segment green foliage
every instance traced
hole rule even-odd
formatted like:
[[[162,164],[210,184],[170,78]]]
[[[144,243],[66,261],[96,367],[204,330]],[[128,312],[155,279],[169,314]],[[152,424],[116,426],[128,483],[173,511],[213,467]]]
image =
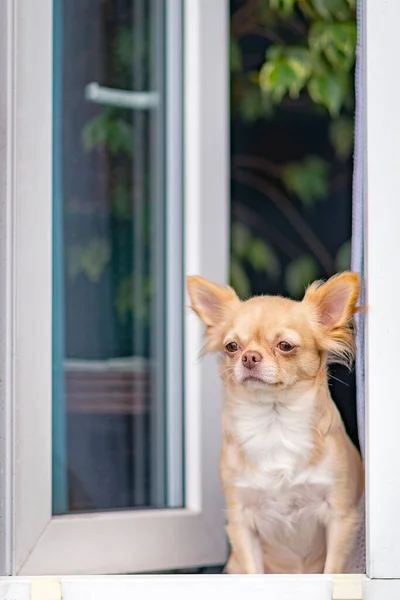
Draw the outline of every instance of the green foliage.
[[[285,271],[284,277],[285,281],[285,286],[292,297],[298,299],[302,297],[307,286],[316,279],[319,277],[319,267],[314,257],[310,255],[305,254],[294,260],[289,264]]]
[[[264,274],[269,278],[275,280],[281,275],[281,268],[279,260],[272,247],[260,238],[253,236],[248,228],[240,222],[234,222],[232,226],[232,242],[231,265],[231,284],[241,297],[245,298],[249,296],[251,291],[250,281],[246,271],[246,265],[250,266],[256,271]]]
[[[271,114],[273,105],[271,101],[262,91],[258,84],[250,84],[240,103],[240,114],[243,119],[248,122],[253,122],[261,118],[267,117]]]
[[[109,151],[111,155],[125,154],[131,157],[132,151],[132,127],[126,120],[118,115],[118,109],[111,108],[107,108],[98,116],[94,118],[85,125],[82,132],[82,142],[85,150],[89,152],[97,148],[105,148]]]
[[[119,282],[115,299],[115,305],[118,317],[121,324],[125,325],[129,314],[133,309],[133,276],[127,276],[120,280]]]
[[[79,245],[73,245],[68,248],[67,261],[67,265],[68,277],[72,283],[78,275],[83,274],[93,283],[99,283],[105,268],[111,259],[111,248],[109,242],[106,238],[95,237],[89,240],[87,244],[83,246]]]
[[[343,160],[347,159],[351,154],[353,149],[354,135],[354,124],[353,119],[345,116],[344,116],[332,121],[330,125],[329,135],[330,141],[338,157]]]
[[[348,240],[342,244],[337,253],[335,262],[335,266],[338,272],[345,271],[349,270],[351,263],[351,240]]]
[[[259,81],[261,88],[274,103],[279,103],[287,93],[292,98],[297,98],[309,79],[312,72],[312,57],[309,49],[298,47],[291,47],[287,48],[278,46],[272,46],[267,53],[267,59],[260,71],[259,77]]]
[[[238,258],[233,255],[232,254],[230,262],[230,281],[232,286],[240,297],[244,299],[248,298],[251,294],[251,288],[250,281],[243,264]]]
[[[114,214],[118,217],[122,218],[128,216],[132,215],[132,199],[130,189],[127,185],[123,177],[117,179],[113,188],[112,193],[112,206]]]
[[[230,40],[230,71],[233,73],[242,71],[242,57],[240,48],[238,43],[235,39],[231,37]]]
[[[132,110],[114,107],[99,107],[96,116],[87,121],[81,132],[81,141],[84,151],[89,153],[101,150],[108,164],[108,188],[111,211],[118,224],[125,219],[140,219],[142,227],[141,238],[146,254],[151,238],[152,205],[148,202],[152,171],[148,169],[143,175],[144,184],[143,197],[143,206],[140,215],[133,214],[133,196],[132,163],[134,144],[134,129],[132,123]],[[136,32],[133,27],[116,27],[114,35],[110,42],[107,58],[108,86],[123,89],[132,89],[132,80],[135,65],[140,61],[143,80],[147,82],[150,78],[150,71],[154,68],[149,46],[150,36],[146,34],[150,29],[150,23],[140,24],[141,30]],[[67,249],[67,272],[70,283],[74,283],[78,276],[85,276],[94,286],[100,282],[105,270],[111,259],[112,247],[108,238],[92,237],[79,244],[71,244]],[[117,316],[122,325],[126,324],[129,314],[133,312],[135,318],[148,322],[150,314],[151,299],[154,292],[150,276],[135,278],[132,274],[117,280],[114,305]],[[237,49],[236,59],[238,71],[242,68],[239,45],[232,40],[232,56]],[[140,296],[134,293],[140,288]],[[230,68],[235,69],[234,62]]]
[[[92,238],[82,250],[81,259],[81,267],[83,271],[92,282],[97,283],[100,279],[106,266],[110,260],[111,256],[111,248],[108,240],[101,238]]]
[[[119,70],[127,74],[132,72],[133,58],[133,33],[131,28],[121,28],[117,34],[114,43],[114,60]]]
[[[261,89],[273,104],[278,105],[285,96],[296,100],[302,92],[308,92],[313,103],[327,109],[332,116],[336,117],[349,100],[353,84],[352,73],[355,58],[356,32],[355,3],[350,0],[266,0],[258,2],[259,23],[267,27],[266,33],[273,41],[279,33],[281,22],[290,19],[296,25],[299,32],[297,43],[288,45],[275,43],[270,45],[266,55],[266,59],[259,72],[259,84]],[[231,44],[231,70],[232,76],[240,77],[242,73],[242,61],[238,42],[233,33]],[[302,34],[304,17],[307,22],[307,29]],[[246,92],[239,101],[247,103]]]
[[[312,100],[317,104],[323,105],[333,117],[337,117],[345,101],[349,91],[348,84],[348,78],[345,73],[337,72],[327,72],[322,74],[314,74],[309,80],[307,89]]]
[[[296,0],[270,0],[270,5],[271,9],[279,11],[283,17],[286,17],[292,15],[294,8]]]
[[[252,238],[251,243],[249,243],[247,251],[247,258],[254,269],[259,272],[264,273],[272,279],[276,279],[279,277],[281,269],[279,260],[273,249],[265,241],[260,238]]]
[[[332,67],[333,69],[348,72],[353,67],[355,58],[355,49],[357,36],[356,23],[354,22],[334,23],[316,22],[311,26],[308,39],[308,43],[313,52],[320,56],[322,55]]]
[[[356,0],[262,0],[252,3],[248,0],[241,5],[246,16],[244,23],[234,15],[232,20],[231,63],[232,99],[234,110],[246,121],[270,118],[274,110],[284,102],[286,107],[297,103],[312,113],[326,113],[329,118],[329,140],[338,161],[346,161],[351,155],[353,144],[353,74],[357,36],[356,21]],[[253,175],[245,176],[242,181],[261,192],[261,177],[267,177],[266,196],[274,193],[275,186],[280,185],[274,201],[279,209],[281,201],[283,214],[296,212],[295,205],[290,206],[292,194],[308,209],[327,198],[330,175],[329,164],[319,157],[306,155],[293,162],[280,165],[263,165],[263,158],[253,157],[244,168],[257,170],[258,183]],[[309,253],[300,255],[289,264],[283,275],[285,285],[289,293],[295,297],[300,297],[309,282],[319,276],[333,274],[329,262],[334,262],[337,270],[349,269],[351,245],[349,241],[342,245],[333,261],[327,251],[324,259],[318,254],[324,242],[303,222],[297,230],[309,248]],[[241,223],[234,225],[232,232],[232,282],[248,296],[250,292],[249,268],[260,270],[271,278],[280,276],[281,266],[273,248],[252,243],[252,233]],[[268,40],[268,49],[263,63],[257,72],[245,71],[238,41],[247,34],[261,35]],[[298,225],[303,218],[299,212],[294,218]],[[316,242],[307,239],[307,228]],[[290,195],[283,199],[282,186]],[[327,272],[322,274],[321,267]]]
[[[355,7],[354,7],[353,3],[346,0],[309,0],[309,4],[315,12],[316,15],[326,20],[336,20],[334,19],[343,20],[348,19],[353,13]],[[299,2],[300,7],[308,2]]]
[[[305,206],[310,207],[317,201],[325,198],[327,193],[328,175],[328,166],[326,162],[318,157],[314,156],[306,156],[303,160],[285,165],[283,169],[283,180],[284,184],[288,190],[296,194]]]
[[[135,278],[132,274],[121,279],[118,285],[115,300],[115,306],[119,320],[122,325],[126,324],[130,313],[134,314],[135,318],[140,319],[145,323],[148,323],[150,311],[152,291],[152,283],[150,277]],[[135,287],[140,287],[142,297],[140,304],[135,303]]]

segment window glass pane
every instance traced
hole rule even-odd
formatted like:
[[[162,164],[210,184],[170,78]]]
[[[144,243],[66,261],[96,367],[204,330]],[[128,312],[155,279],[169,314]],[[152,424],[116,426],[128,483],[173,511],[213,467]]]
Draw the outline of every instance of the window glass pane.
[[[180,23],[180,2],[173,2],[174,16],[167,12],[170,3],[159,0],[54,0],[54,4],[53,273],[53,513],[58,514],[76,511],[106,510],[139,507],[182,506],[182,447],[172,457],[168,436],[171,427],[180,434],[182,398],[173,397],[173,405],[167,394],[169,379],[166,349],[174,351],[175,364],[182,370],[181,342],[168,339],[167,318],[175,310],[179,324],[176,338],[181,338],[182,304],[169,307],[169,273],[182,277],[182,257],[178,251],[166,270],[166,249],[168,245],[167,217],[172,208],[178,215],[182,209],[179,193],[171,202],[167,192],[169,176],[166,157],[169,93],[179,105],[181,92],[179,77],[172,93],[168,84],[168,62],[180,59],[180,42],[169,35],[168,22]],[[173,472],[174,491],[169,484],[169,472]]]

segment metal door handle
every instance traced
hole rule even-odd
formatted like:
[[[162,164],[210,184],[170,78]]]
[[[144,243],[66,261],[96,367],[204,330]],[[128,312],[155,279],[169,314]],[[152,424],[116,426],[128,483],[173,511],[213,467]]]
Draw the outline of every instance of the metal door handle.
[[[85,90],[85,97],[88,101],[100,104],[140,110],[149,110],[157,107],[159,103],[159,94],[156,92],[136,92],[100,86],[97,82],[93,82],[86,85]]]

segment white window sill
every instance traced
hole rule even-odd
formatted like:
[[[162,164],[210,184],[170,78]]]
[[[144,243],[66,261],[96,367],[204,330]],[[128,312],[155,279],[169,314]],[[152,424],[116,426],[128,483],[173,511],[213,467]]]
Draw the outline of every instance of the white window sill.
[[[364,577],[356,575],[332,577],[328,576],[246,576],[193,575],[139,576],[130,576],[72,577],[50,578],[18,577],[0,578],[0,600],[108,600],[113,597],[122,600],[130,600],[134,598],[158,598],[164,600],[199,600],[210,596],[228,597],[232,600],[242,600],[250,597],[254,600],[269,598],[276,600],[362,600],[362,586]]]

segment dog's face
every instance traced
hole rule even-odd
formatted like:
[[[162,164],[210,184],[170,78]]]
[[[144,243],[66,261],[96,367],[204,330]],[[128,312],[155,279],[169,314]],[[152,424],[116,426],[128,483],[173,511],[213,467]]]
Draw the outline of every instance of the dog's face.
[[[330,279],[325,284],[316,283],[309,287],[303,300],[299,302],[284,298],[272,296],[255,297],[242,303],[231,288],[218,286],[200,277],[189,277],[188,286],[193,308],[206,326],[206,351],[222,353],[222,378],[228,386],[241,386],[248,390],[261,391],[280,390],[295,386],[298,382],[313,381],[328,359],[333,356],[340,362],[350,362],[354,351],[352,322],[359,290],[359,277],[353,273],[345,273]]]
[[[267,387],[282,388],[293,385],[299,380],[315,377],[320,365],[320,356],[314,341],[306,307],[299,303],[279,297],[258,297],[239,304],[224,324],[223,334],[219,341],[224,355],[222,372],[227,381],[254,389],[263,389]]]

